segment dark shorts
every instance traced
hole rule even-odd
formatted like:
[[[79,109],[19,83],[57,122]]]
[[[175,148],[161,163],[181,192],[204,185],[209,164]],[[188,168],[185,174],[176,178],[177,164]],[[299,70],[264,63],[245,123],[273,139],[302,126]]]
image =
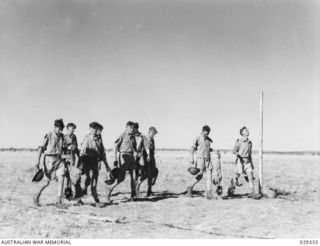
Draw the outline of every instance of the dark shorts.
[[[118,182],[120,183],[121,182],[125,179],[125,176],[127,171],[132,172],[137,168],[137,164],[135,159],[133,153],[120,153],[119,162],[119,166],[120,170],[118,178]]]
[[[98,158],[90,157],[86,156],[82,156],[81,159],[80,166],[78,168],[81,170],[82,174],[85,174],[91,171],[91,170],[96,171],[98,170],[98,166],[99,162]]]

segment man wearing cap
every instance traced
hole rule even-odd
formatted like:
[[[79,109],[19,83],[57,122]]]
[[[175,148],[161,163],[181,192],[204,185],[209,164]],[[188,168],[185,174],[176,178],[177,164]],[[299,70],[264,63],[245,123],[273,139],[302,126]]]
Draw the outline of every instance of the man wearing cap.
[[[200,169],[199,174],[194,178],[196,179],[191,185],[187,187],[187,196],[192,197],[192,191],[194,187],[202,178],[205,171],[207,178],[206,193],[206,199],[213,199],[212,188],[212,173],[213,167],[211,159],[211,149],[210,144],[213,142],[209,136],[210,132],[210,127],[206,125],[202,127],[200,135],[194,140],[191,152],[191,163],[196,167]],[[195,153],[196,155],[196,161],[195,158]]]
[[[142,157],[143,147],[144,144],[143,143],[144,137],[140,131],[139,133],[139,123],[135,122],[137,123],[134,123],[134,134],[133,132],[136,142],[136,148],[137,150],[135,158],[136,164],[136,183],[137,181],[139,176],[143,173],[144,169],[144,162]]]
[[[114,153],[115,158],[114,165],[119,167],[119,172],[116,183],[110,186],[107,186],[107,200],[110,201],[111,194],[115,187],[119,184],[125,180],[126,171],[129,171],[131,182],[131,201],[136,197],[136,180],[135,176],[136,162],[134,156],[135,151],[136,153],[136,141],[134,135],[134,123],[130,120],[126,125],[126,129],[119,137],[115,142],[115,155]],[[118,154],[119,151],[119,156]]]
[[[97,192],[97,186],[99,171],[99,163],[100,161],[104,162],[107,172],[111,170],[110,169],[106,157],[105,150],[103,146],[102,142],[97,134],[98,130],[102,131],[103,127],[98,122],[93,122],[89,124],[90,129],[90,133],[84,139],[81,146],[80,155],[80,162],[82,171],[86,176],[85,182],[83,190],[83,194],[86,194],[88,186],[91,185],[91,193],[97,205],[100,203]]]
[[[73,123],[68,123],[67,126],[67,131],[65,135],[64,136],[64,142],[66,146],[66,153],[69,154],[69,158],[68,161],[69,161],[71,166],[74,166],[75,164],[76,156],[79,157],[79,154],[78,143],[76,135],[74,134],[76,127],[77,126]]]
[[[79,154],[78,143],[76,135],[74,133],[76,128],[75,124],[71,122],[67,124],[67,131],[65,135],[64,136],[64,141],[66,153],[66,163],[68,168],[68,172],[66,174],[67,184],[67,188],[71,190],[72,192],[71,183],[75,188],[75,196],[76,196],[80,195],[78,194],[80,190],[77,186],[77,183],[76,183],[79,172],[78,168],[75,166],[76,160],[76,156],[79,160]],[[72,197],[72,193],[71,196],[69,199],[73,198]]]
[[[137,186],[137,196],[139,196],[139,190],[142,183],[146,178],[148,181],[148,185],[147,196],[151,196],[152,194],[152,187],[155,183],[158,173],[158,169],[156,168],[155,155],[155,144],[154,137],[157,133],[157,131],[155,127],[150,127],[147,136],[144,137],[143,144],[143,157],[145,165],[146,172],[142,174],[140,181]]]
[[[64,124],[62,119],[54,120],[54,129],[45,135],[42,145],[39,148],[38,160],[36,165],[36,169],[39,170],[40,163],[42,155],[44,155],[43,160],[44,167],[44,171],[45,175],[48,179],[45,185],[34,195],[33,200],[34,205],[40,206],[39,201],[41,194],[45,188],[49,186],[50,182],[54,180],[58,182],[58,188],[57,201],[56,206],[60,208],[65,208],[63,201],[63,194],[64,178],[66,170],[66,166],[62,158],[64,143],[64,138],[62,133],[64,128]]]

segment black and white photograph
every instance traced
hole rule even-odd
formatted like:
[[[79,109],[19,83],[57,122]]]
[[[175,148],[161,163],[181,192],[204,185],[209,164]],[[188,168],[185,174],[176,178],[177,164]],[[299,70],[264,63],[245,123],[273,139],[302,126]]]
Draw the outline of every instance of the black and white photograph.
[[[0,188],[0,245],[38,244],[43,245],[77,245],[85,239],[91,239],[84,244],[95,244],[94,238],[102,245],[113,243],[113,239],[210,239],[210,245],[236,239],[231,244],[261,242],[272,244],[280,239],[292,240],[294,245],[318,245],[320,236],[320,2],[316,0],[0,0]],[[124,241],[138,245],[139,241]]]

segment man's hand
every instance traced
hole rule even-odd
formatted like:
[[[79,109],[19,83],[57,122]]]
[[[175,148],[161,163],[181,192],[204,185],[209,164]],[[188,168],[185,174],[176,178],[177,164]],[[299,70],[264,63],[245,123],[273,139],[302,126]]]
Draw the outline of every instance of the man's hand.
[[[114,167],[118,167],[118,161],[116,159],[113,163]]]

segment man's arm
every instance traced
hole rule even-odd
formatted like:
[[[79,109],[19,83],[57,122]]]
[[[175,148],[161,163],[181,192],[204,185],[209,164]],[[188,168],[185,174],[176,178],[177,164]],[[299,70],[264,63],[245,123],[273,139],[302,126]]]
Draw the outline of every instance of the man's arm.
[[[233,153],[237,156],[238,155],[239,147],[239,140],[238,138],[235,144],[233,149]]]
[[[198,145],[197,139],[195,139],[191,148],[191,163],[194,164],[194,155]]]
[[[109,167],[106,155],[105,147],[104,146],[102,140],[101,141],[101,159],[103,162],[108,173],[110,171],[110,167]]]
[[[118,151],[119,145],[117,142],[114,146],[114,163],[116,167],[118,164]]]
[[[250,140],[249,145],[249,147],[248,152],[250,161],[251,161],[252,166],[253,168],[252,159],[252,143]]]
[[[40,147],[38,152],[38,156],[36,165],[36,169],[38,170],[40,165],[41,157],[43,152],[42,147]]]
[[[74,151],[75,155],[79,158],[80,153],[79,152],[78,143],[77,138],[78,137],[74,136],[74,143],[75,147]]]
[[[42,145],[39,147],[38,156],[36,165],[36,169],[39,169],[41,158],[42,154],[45,150],[47,148],[48,142],[48,137],[49,136],[45,135]]]
[[[121,134],[117,140],[115,141],[114,150],[114,165],[117,166],[118,166],[118,152],[119,148],[122,143],[123,139],[123,135]]]

